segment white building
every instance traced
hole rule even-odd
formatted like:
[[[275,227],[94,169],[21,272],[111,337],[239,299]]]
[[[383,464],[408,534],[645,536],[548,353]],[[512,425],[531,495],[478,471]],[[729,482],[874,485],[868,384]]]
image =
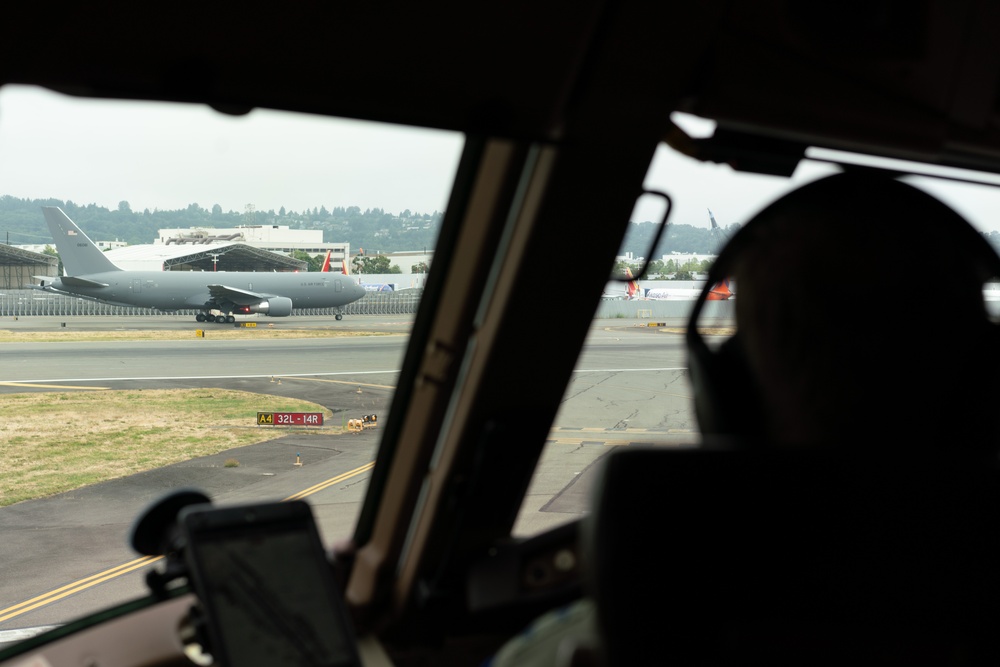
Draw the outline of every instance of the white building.
[[[47,246],[55,250],[55,244],[50,242],[41,244],[19,244],[14,247],[33,252],[42,253]],[[106,251],[126,247],[128,244],[122,241],[95,241],[95,243],[101,250]]]
[[[153,245],[208,245],[228,243],[242,243],[264,250],[289,254],[293,251],[302,251],[314,256],[324,255],[331,250],[331,263],[339,263],[350,256],[349,243],[323,243],[323,230],[304,230],[292,229],[286,225],[245,225],[232,228],[210,228],[160,229]]]
[[[415,265],[424,264],[428,267],[432,264],[433,252],[419,251],[399,251],[401,252],[386,253],[390,260],[390,265],[395,265],[399,267],[403,274],[409,274],[413,273],[412,269]]]

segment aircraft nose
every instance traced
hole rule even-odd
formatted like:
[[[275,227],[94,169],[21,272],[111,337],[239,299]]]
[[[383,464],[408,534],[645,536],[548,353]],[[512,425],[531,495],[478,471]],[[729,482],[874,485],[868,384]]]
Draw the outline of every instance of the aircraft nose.
[[[354,284],[351,286],[354,299],[359,299],[363,297],[366,293],[365,289],[359,285]]]

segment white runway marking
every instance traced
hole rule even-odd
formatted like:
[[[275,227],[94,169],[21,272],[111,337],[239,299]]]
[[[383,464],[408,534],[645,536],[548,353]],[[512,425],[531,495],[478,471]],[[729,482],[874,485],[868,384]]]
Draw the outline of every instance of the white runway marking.
[[[28,628],[0,631],[0,643],[11,643],[25,640],[31,638],[60,626],[54,625],[47,625]]]

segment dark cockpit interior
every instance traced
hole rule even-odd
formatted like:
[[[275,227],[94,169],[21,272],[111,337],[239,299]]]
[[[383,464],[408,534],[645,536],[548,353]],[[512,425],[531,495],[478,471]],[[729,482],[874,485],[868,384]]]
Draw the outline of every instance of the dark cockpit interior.
[[[693,431],[686,447],[626,446],[604,457],[586,516],[524,538],[513,530],[580,357],[654,155],[661,149],[740,173],[790,178],[804,160],[878,171],[880,179],[915,173],[994,187],[1000,168],[1000,7],[984,0],[689,2],[515,2],[297,3],[280,5],[108,3],[87,8],[19,7],[0,43],[0,86],[26,84],[77,97],[198,103],[235,117],[262,108],[454,131],[465,138],[426,284],[400,365],[390,414],[380,421],[378,452],[349,540],[323,545],[332,572],[315,575],[316,590],[335,599],[359,645],[339,655],[328,643],[289,661],[314,664],[485,665],[536,619],[586,599],[596,604],[596,630],[544,664],[766,664],[865,662],[893,664],[977,664],[997,657],[989,642],[999,617],[994,508],[1000,486],[993,440],[952,457],[951,440],[975,438],[958,412],[931,416],[898,401],[873,431],[824,415],[821,430],[855,445],[809,457],[740,446],[744,433],[723,430],[716,440]],[[177,621],[211,585],[214,552],[208,547],[186,560],[188,583],[64,626],[0,653],[3,665],[185,665]],[[175,553],[228,530],[248,541],[244,516],[200,515],[192,509],[172,529],[184,538],[147,548]],[[941,418],[941,445],[912,458],[903,440],[875,455],[861,446],[892,439],[893,425]],[[942,357],[963,346],[983,353],[959,355],[948,384],[991,368],[997,342],[957,329]],[[751,382],[733,393],[727,375],[721,399],[765,412],[808,382],[783,393]],[[269,546],[286,538],[282,527],[309,524],[291,504],[286,510],[260,509],[256,518]],[[892,311],[900,320],[879,327],[952,326],[950,314]],[[996,373],[978,381],[977,415],[996,422]],[[876,267],[856,283],[865,299],[892,299],[880,287],[893,280]],[[917,383],[925,358],[902,360],[885,391]],[[575,286],[553,298],[539,289],[571,270]],[[311,527],[302,527],[287,549],[316,547]],[[707,135],[685,130],[684,115],[714,122]],[[753,351],[745,335],[751,370],[779,363]],[[268,565],[245,563],[248,580],[267,580]],[[848,207],[893,209],[856,193]],[[242,665],[238,644],[215,656]],[[749,264],[733,266],[749,286],[756,274]],[[341,617],[312,614],[333,627]],[[803,357],[825,351],[803,343]],[[763,427],[751,439],[769,440]]]

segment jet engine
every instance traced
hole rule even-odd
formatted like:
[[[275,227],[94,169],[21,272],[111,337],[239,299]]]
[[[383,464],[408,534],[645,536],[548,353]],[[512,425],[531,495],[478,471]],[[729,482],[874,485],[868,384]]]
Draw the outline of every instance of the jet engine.
[[[258,303],[240,307],[234,312],[251,313],[259,313],[274,317],[285,317],[291,315],[292,307],[292,299],[285,297],[273,297]]]

